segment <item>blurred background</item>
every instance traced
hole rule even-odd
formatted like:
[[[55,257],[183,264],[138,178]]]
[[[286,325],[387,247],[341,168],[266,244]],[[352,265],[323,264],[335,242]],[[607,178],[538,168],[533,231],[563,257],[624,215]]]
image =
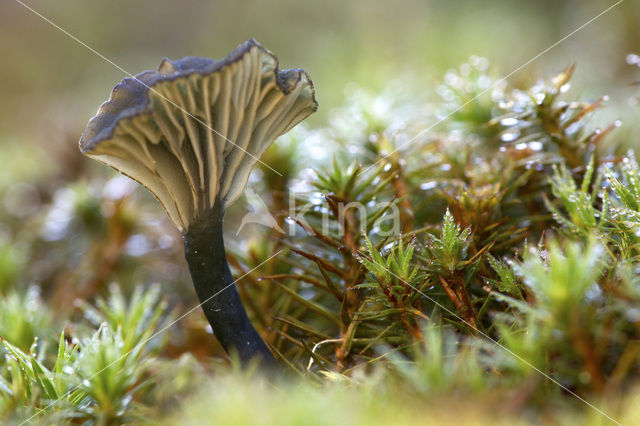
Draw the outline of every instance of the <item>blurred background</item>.
[[[283,67],[306,68],[314,82],[320,110],[305,123],[311,129],[325,126],[355,87],[374,94],[390,90],[402,90],[417,101],[431,99],[447,70],[457,67],[472,55],[487,57],[496,76],[506,76],[614,4],[611,0],[474,1],[470,0],[326,0],[319,2],[292,0],[195,1],[113,0],[107,2],[24,0],[25,4],[130,73],[156,68],[163,56],[175,59],[190,55],[219,58],[251,36],[278,55]],[[3,0],[0,4],[0,244],[0,288],[36,286],[62,311],[73,306],[72,300],[84,300],[116,280],[122,285],[159,282],[183,295],[189,305],[195,302],[182,259],[180,239],[156,203],[149,215],[128,197],[136,187],[107,168],[81,157],[76,144],[88,120],[126,74],[15,0]],[[578,98],[595,99],[606,93],[611,97],[598,119],[610,122],[621,118],[628,133],[635,126],[631,117],[638,112],[636,83],[640,78],[634,54],[640,54],[640,1],[626,0],[509,77],[513,84],[522,86],[551,75],[573,61],[579,66],[571,85]],[[145,203],[151,198],[145,191],[135,190]],[[189,346],[187,333],[175,346]],[[205,330],[205,323],[198,314],[199,327],[190,330]],[[59,332],[59,324],[51,323],[52,333]]]
[[[471,55],[486,56],[502,75],[508,74],[616,2],[611,0],[474,1],[470,0],[327,0],[320,2],[289,0],[198,1],[188,0],[177,2],[152,0],[95,2],[24,0],[26,4],[132,74],[156,67],[162,57],[177,58],[194,55],[218,58],[251,36],[278,55],[284,67],[301,67],[309,71],[317,88],[320,110],[310,123],[320,124],[331,109],[342,102],[344,88],[351,82],[375,91],[384,87],[390,79],[405,78],[417,95],[432,88],[445,70],[459,65]],[[14,146],[30,143],[49,147],[77,139],[87,120],[107,97],[111,88],[124,76],[122,72],[14,0],[6,0],[0,6],[0,54],[3,59],[0,69],[0,93],[2,100],[0,119],[0,142]],[[640,51],[640,1],[626,0],[512,76],[514,80],[543,75],[562,69],[568,62],[577,62],[578,71],[574,85],[601,94],[600,87],[606,87],[615,104],[638,75],[625,62],[626,55]]]

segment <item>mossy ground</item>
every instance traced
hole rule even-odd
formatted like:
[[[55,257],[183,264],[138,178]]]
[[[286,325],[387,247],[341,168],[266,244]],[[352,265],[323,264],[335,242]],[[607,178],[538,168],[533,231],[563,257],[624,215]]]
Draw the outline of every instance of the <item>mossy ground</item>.
[[[299,128],[276,143],[262,159],[282,175],[258,169],[250,182],[284,232],[256,226],[235,234],[246,205],[239,203],[228,213],[227,235],[230,263],[241,280],[238,287],[254,323],[282,363],[286,377],[266,380],[257,371],[242,371],[217,347],[198,308],[184,316],[196,303],[183,260],[180,240],[150,195],[134,188],[127,179],[99,170],[61,188],[47,199],[46,186],[26,188],[8,204],[11,211],[0,231],[0,334],[5,357],[0,366],[0,411],[6,422],[115,424],[119,423],[244,424],[473,424],[638,423],[637,388],[640,370],[640,169],[635,159],[633,133],[617,121],[597,129],[592,120],[605,101],[575,99],[569,89],[572,66],[529,87],[512,87],[496,77],[485,59],[476,57],[444,77],[435,98],[423,104],[394,87],[379,96],[356,90],[324,128]],[[28,191],[44,198],[46,208],[29,212]],[[350,203],[363,209],[343,210]]]

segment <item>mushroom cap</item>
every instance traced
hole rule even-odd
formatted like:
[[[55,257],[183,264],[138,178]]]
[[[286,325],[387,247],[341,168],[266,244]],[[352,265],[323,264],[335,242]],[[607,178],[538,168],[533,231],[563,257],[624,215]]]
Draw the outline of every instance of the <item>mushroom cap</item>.
[[[145,71],[132,78],[126,78],[114,88],[108,101],[102,104],[97,113],[89,122],[78,143],[83,153],[110,166],[147,187],[162,204],[175,225],[182,233],[216,202],[223,202],[226,207],[241,195],[254,165],[276,138],[289,130],[317,109],[313,85],[307,73],[302,69],[279,70],[277,57],[251,38],[220,60],[198,57],[187,57],[174,61],[164,58],[156,71]]]

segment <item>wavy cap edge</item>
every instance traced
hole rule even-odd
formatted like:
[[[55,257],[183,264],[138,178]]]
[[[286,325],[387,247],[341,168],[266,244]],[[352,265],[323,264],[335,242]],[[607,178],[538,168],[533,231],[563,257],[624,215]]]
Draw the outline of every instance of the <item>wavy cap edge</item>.
[[[158,83],[185,78],[193,74],[210,75],[220,71],[225,67],[241,60],[244,55],[254,48],[258,48],[274,60],[275,65],[273,70],[278,87],[286,96],[302,78],[304,73],[312,91],[311,100],[316,111],[318,106],[315,96],[315,88],[309,75],[306,71],[298,68],[280,70],[277,56],[252,38],[238,46],[223,58],[216,60],[204,57],[189,56],[176,60],[171,60],[163,58],[156,71],[146,70],[132,77],[126,77],[112,89],[109,99],[100,106],[97,112],[89,121],[79,141],[79,146],[82,153],[89,154],[103,141],[111,139],[118,124],[121,120],[134,118],[141,115],[152,113],[148,93]]]

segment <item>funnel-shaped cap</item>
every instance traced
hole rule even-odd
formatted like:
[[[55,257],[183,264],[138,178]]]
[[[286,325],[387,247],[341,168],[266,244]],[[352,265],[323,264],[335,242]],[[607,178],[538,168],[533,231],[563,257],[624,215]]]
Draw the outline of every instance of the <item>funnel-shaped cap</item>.
[[[95,117],[90,120],[80,140],[80,148],[84,154],[103,162],[147,187],[163,205],[175,225],[183,232],[203,213],[219,201],[228,205],[242,194],[252,168],[271,143],[317,109],[312,82],[303,70],[296,69],[279,71],[277,58],[252,38],[220,60],[196,57],[188,57],[174,61],[164,59],[156,71],[146,71],[133,78],[126,78],[112,90],[110,99],[100,107]]]

